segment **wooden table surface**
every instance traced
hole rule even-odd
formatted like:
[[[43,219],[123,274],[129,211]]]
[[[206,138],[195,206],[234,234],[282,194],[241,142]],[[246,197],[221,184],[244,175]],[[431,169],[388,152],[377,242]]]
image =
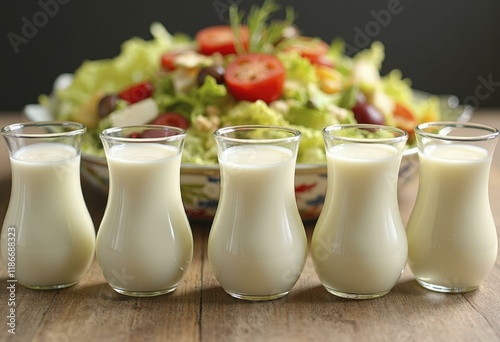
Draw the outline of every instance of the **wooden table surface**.
[[[191,222],[194,236],[194,252],[193,261],[182,283],[173,293],[153,298],[133,298],[117,294],[108,286],[95,260],[83,281],[73,287],[61,290],[43,291],[30,290],[18,285],[15,294],[15,337],[8,332],[8,286],[6,269],[3,263],[0,267],[0,341],[12,338],[24,341],[99,341],[136,341],[162,340],[175,341],[445,341],[500,341],[500,257],[494,268],[478,290],[463,294],[445,294],[428,291],[419,286],[408,268],[392,291],[384,297],[361,301],[341,299],[331,295],[321,286],[309,258],[298,282],[287,296],[278,300],[263,302],[249,302],[235,299],[226,294],[218,284],[207,261],[206,250],[210,223]],[[10,193],[10,168],[5,141],[0,139],[0,219],[4,219]],[[494,157],[490,179],[490,200],[498,232],[500,224],[500,144]],[[106,196],[84,183],[83,188],[87,203],[97,228],[101,219],[106,201]],[[403,220],[407,221],[415,199],[418,178],[400,189],[399,203]],[[500,109],[484,109],[476,112],[471,121],[478,122],[500,127]],[[19,113],[0,113],[0,126],[23,120]],[[309,240],[315,223],[306,223]]]

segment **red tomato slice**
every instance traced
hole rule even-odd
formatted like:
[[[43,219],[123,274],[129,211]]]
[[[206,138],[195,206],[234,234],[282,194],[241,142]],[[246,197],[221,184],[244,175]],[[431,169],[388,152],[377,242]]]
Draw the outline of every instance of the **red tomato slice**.
[[[301,37],[294,38],[292,45],[287,48],[288,50],[297,51],[302,57],[306,58],[313,64],[323,65],[328,66],[333,66],[333,62],[327,55],[329,47],[326,43],[318,39],[313,38],[309,37],[305,37],[301,36]]]
[[[183,129],[187,129],[190,125],[188,119],[187,119],[183,116],[177,113],[169,112],[160,115],[154,120],[153,120],[152,124],[157,125],[161,125],[178,127]]]
[[[236,99],[250,101],[262,100],[269,103],[278,99],[282,95],[285,78],[285,70],[280,60],[276,57],[272,55],[256,53],[249,53],[239,56],[226,67],[226,71],[224,76],[227,87]]]
[[[199,46],[199,52],[206,55],[210,55],[217,52],[223,55],[234,54],[236,53],[236,49],[235,44],[236,38],[230,26],[228,25],[220,25],[216,26],[212,26],[202,29],[196,34],[195,39]],[[245,50],[248,46],[249,35],[247,26],[242,26],[241,29],[240,39]]]
[[[406,107],[402,104],[396,103],[394,110],[394,116],[395,122],[397,127],[406,131],[409,135],[409,140],[412,141],[414,134],[414,130],[417,123],[415,117],[411,111]]]
[[[165,52],[161,57],[161,65],[164,69],[169,70],[171,71],[176,69],[177,67],[175,63],[176,57],[180,55],[182,53],[178,52]]]
[[[154,89],[153,85],[150,81],[146,81],[141,83],[134,85],[126,89],[119,93],[119,97],[124,100],[132,104],[138,102],[147,98],[151,97]]]

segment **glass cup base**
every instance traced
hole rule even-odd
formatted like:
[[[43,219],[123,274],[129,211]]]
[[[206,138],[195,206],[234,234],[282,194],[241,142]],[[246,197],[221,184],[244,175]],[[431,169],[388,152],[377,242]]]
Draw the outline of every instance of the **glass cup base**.
[[[448,293],[463,293],[472,291],[476,290],[479,286],[461,287],[452,287],[440,285],[433,284],[422,280],[420,279],[416,279],[416,280],[420,285],[426,289],[437,292]]]
[[[62,289],[76,285],[79,282],[77,281],[75,282],[63,284],[49,285],[27,285],[20,282],[21,285],[29,289],[38,290],[53,290]]]
[[[251,295],[243,294],[227,290],[225,290],[229,295],[235,298],[244,300],[253,301],[265,301],[277,299],[281,298],[285,296],[290,292],[288,291],[287,291],[280,293],[268,295]]]
[[[177,287],[178,286],[176,286],[162,290],[152,291],[133,291],[115,287],[111,286],[114,291],[120,294],[132,297],[151,297],[163,295],[174,291]]]
[[[349,299],[356,299],[361,300],[378,298],[383,296],[390,292],[390,291],[391,290],[374,293],[365,294],[351,293],[339,291],[332,288],[330,288],[326,286],[324,286],[327,291],[332,294],[338,297]]]

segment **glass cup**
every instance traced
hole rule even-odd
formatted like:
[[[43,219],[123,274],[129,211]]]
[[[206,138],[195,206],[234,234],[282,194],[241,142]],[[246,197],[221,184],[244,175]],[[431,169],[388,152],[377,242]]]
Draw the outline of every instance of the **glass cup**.
[[[307,252],[307,241],[303,224],[296,204],[294,188],[295,165],[301,133],[296,130],[281,127],[265,126],[237,126],[218,129],[214,134],[221,173],[221,191],[219,203],[209,235],[208,246],[208,258],[217,279],[224,290],[235,298],[257,301],[274,299],[286,296],[299,278],[305,263]]]
[[[95,250],[95,232],[94,225],[85,203],[80,182],[80,153],[81,145],[86,129],[82,124],[70,122],[30,122],[13,124],[3,128],[1,132],[8,146],[12,175],[11,197],[3,224],[1,236],[2,257],[6,263],[9,279],[15,279],[23,286],[34,289],[56,289],[71,286],[80,281],[92,262]]]
[[[385,295],[394,287],[404,270],[407,260],[407,240],[398,205],[397,196],[398,173],[402,155],[408,136],[405,131],[392,127],[364,124],[331,125],[322,130],[327,156],[327,190],[324,204],[314,230],[311,242],[311,254],[316,273],[326,290],[337,296],[355,299],[368,299]]]
[[[142,126],[116,127],[103,130],[100,135],[105,150],[110,176],[110,186],[107,204],[98,233],[96,254],[98,262],[108,283],[117,292],[125,295],[141,297],[161,295],[176,290],[192,260],[193,248],[193,239],[191,229],[183,206],[180,189],[180,174],[181,156],[186,135],[185,130],[176,127],[149,125]]]
[[[419,187],[416,201],[407,226],[409,246],[409,265],[418,283],[429,290],[454,293],[471,291],[477,288],[493,267],[497,256],[498,240],[496,229],[489,203],[488,190],[489,171],[495,146],[498,140],[499,130],[495,128],[473,123],[441,122],[432,122],[419,125],[415,130],[419,155]]]

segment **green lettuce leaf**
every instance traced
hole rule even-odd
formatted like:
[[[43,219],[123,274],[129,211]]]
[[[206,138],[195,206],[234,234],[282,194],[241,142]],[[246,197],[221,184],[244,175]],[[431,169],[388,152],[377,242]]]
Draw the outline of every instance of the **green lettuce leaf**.
[[[67,87],[56,92],[57,103],[56,116],[60,118],[71,118],[72,113],[79,108],[98,92],[107,93],[116,93],[133,84],[149,79],[153,79],[158,70],[161,54],[177,44],[187,45],[185,36],[171,36],[158,22],[151,25],[152,40],[146,40],[136,37],[129,39],[122,44],[120,54],[114,58],[91,61],[86,59],[76,71],[72,83]]]
[[[241,101],[228,111],[227,115],[221,117],[223,126],[242,125],[249,124],[262,125],[288,126],[289,124],[284,118],[282,114],[268,106],[265,102],[260,100],[253,102]]]

